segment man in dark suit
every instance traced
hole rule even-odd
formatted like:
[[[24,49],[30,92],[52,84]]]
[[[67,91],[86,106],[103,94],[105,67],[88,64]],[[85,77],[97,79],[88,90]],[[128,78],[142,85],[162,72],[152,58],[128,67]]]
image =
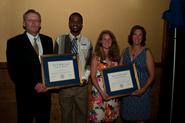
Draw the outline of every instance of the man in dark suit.
[[[49,123],[50,115],[51,100],[51,96],[47,89],[42,82],[40,56],[44,54],[53,54],[53,46],[52,39],[45,35],[39,34],[41,27],[41,16],[36,10],[31,9],[24,13],[23,18],[23,27],[26,31],[24,33],[16,36],[8,40],[6,53],[7,57],[8,70],[11,78],[15,84],[16,91],[17,111],[17,115],[18,115],[17,119],[18,123],[33,123],[34,120],[37,123]]]

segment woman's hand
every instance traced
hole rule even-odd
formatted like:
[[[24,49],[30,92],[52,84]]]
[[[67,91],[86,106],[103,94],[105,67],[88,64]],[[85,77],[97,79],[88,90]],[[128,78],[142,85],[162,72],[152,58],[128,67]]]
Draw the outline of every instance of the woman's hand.
[[[111,62],[111,66],[118,66],[118,62]]]
[[[105,92],[101,91],[100,92],[100,93],[104,101],[105,99],[105,101],[109,100],[108,96]]]
[[[139,89],[133,92],[132,95],[133,96],[140,96],[144,94],[145,90],[141,88],[142,89]]]

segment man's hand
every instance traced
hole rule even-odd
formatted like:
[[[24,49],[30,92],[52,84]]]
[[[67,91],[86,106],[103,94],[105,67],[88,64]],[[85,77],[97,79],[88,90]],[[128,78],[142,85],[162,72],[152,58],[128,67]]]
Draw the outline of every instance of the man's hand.
[[[37,83],[34,89],[35,89],[37,93],[40,93],[48,91],[48,90],[45,85],[41,83]]]
[[[82,79],[82,84],[81,82],[80,86],[84,86],[88,83],[86,79]]]

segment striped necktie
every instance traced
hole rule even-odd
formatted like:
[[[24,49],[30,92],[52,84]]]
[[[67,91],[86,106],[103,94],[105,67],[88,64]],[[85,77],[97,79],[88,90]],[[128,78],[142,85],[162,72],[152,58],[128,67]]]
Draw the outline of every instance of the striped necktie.
[[[39,48],[37,42],[37,38],[34,38],[33,46],[35,50],[35,51],[39,56]]]
[[[78,47],[77,42],[77,38],[75,37],[72,41],[72,46],[71,53],[76,54],[78,53]]]

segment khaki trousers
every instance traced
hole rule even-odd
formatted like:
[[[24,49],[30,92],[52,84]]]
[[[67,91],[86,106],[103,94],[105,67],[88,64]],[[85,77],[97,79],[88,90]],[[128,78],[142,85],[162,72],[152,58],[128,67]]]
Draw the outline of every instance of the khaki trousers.
[[[87,123],[88,104],[88,85],[86,85],[82,87],[71,87],[63,89],[61,89],[59,93],[59,97],[61,113],[61,123]]]

